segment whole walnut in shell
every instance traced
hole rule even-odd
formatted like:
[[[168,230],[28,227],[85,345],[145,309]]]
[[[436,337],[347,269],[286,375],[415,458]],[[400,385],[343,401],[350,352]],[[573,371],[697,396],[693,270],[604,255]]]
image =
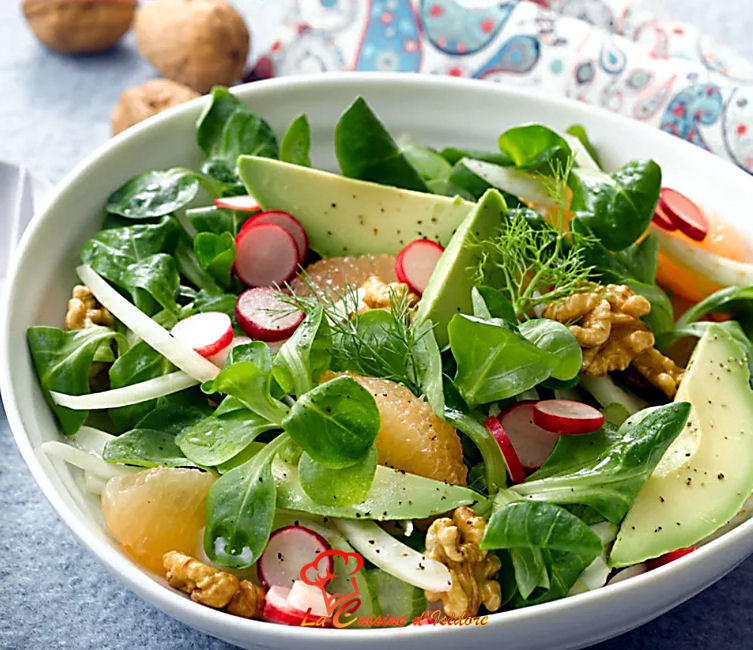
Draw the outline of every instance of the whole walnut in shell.
[[[107,49],[115,44],[129,28],[133,20],[137,1],[125,0],[24,0],[22,6],[24,14],[33,32],[44,45],[59,52],[75,54],[95,52]]]
[[[122,93],[111,115],[111,128],[114,135],[137,123],[166,109],[185,102],[201,95],[186,85],[167,79],[152,79],[137,87],[130,88]]]
[[[240,78],[244,71],[249,50],[249,33],[243,18],[231,5],[223,0],[158,0],[142,7],[136,17],[134,29],[139,51],[164,77],[183,83],[202,93],[208,92],[213,85],[228,85]]]

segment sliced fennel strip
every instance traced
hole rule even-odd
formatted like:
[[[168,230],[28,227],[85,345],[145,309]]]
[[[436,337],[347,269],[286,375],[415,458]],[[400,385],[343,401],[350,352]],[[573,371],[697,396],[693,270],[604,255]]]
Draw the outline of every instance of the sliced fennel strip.
[[[58,441],[49,441],[41,444],[38,448],[38,452],[50,458],[59,459],[81,469],[102,480],[107,480],[111,478],[138,471],[139,468],[108,463],[96,454],[84,451],[70,444]]]
[[[77,266],[77,273],[82,282],[88,287],[101,304],[145,342],[190,376],[200,382],[213,380],[219,373],[219,368],[203,357],[173,337],[170,333],[121,295],[88,265]]]
[[[354,548],[364,557],[387,573],[407,583],[419,588],[438,593],[447,591],[451,585],[451,576],[449,570],[441,563],[431,559],[400,542],[372,521],[357,521],[341,519],[332,519],[334,525]]]
[[[70,395],[53,391],[49,392],[55,404],[74,410],[91,410],[115,408],[127,406],[166,396],[197,385],[199,381],[181,370],[135,384],[102,392],[79,395]]]

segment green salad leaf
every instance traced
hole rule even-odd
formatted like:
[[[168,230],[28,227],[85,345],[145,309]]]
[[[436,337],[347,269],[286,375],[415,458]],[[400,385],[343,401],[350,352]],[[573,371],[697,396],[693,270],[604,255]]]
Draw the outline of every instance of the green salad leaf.
[[[252,112],[226,88],[218,86],[212,89],[211,101],[198,119],[196,135],[197,143],[208,157],[202,167],[203,172],[223,183],[228,184],[231,193],[246,193],[236,171],[238,157],[245,154],[276,158],[278,154],[277,140],[272,129],[266,121]]]
[[[105,446],[102,457],[106,461],[113,463],[120,463],[148,468],[161,466],[168,467],[198,467],[195,463],[187,458],[176,444],[175,437],[172,433],[154,429],[136,428],[109,441]]]
[[[179,228],[174,219],[165,217],[156,223],[147,223],[102,230],[86,241],[81,250],[80,256],[82,262],[91,266],[96,272],[126,291],[131,290],[124,277],[129,266],[148,259],[157,254],[164,253],[170,254],[174,252],[178,242]]]
[[[571,207],[577,217],[600,241],[603,246],[612,251],[620,251],[634,243],[646,230],[653,216],[661,185],[661,168],[652,160],[637,160],[628,163],[610,175],[599,171],[579,168],[571,171],[569,183],[573,191]]]
[[[207,515],[204,536],[204,549],[208,557],[222,566],[241,569],[252,566],[258,559],[266,546],[274,520],[277,492],[271,469],[271,465],[280,448],[289,441],[286,435],[280,435],[242,465],[223,474],[210,488],[207,499]]]
[[[454,382],[463,398],[470,407],[512,397],[534,387],[549,377],[558,362],[551,353],[541,349],[516,332],[511,326],[501,320],[485,320],[470,316],[458,314],[453,317],[448,327],[450,347],[457,366]]]
[[[301,114],[292,121],[282,139],[280,146],[280,160],[289,163],[308,167],[312,167],[309,155],[311,143],[310,128],[306,114]]]
[[[553,357],[552,361],[554,365],[551,372],[551,376],[559,380],[567,381],[577,376],[580,371],[582,363],[582,350],[575,337],[568,327],[554,320],[543,318],[526,321],[520,324],[520,334],[540,349],[550,353]]]
[[[272,362],[268,346],[259,340],[249,343],[236,346],[231,351],[224,368],[213,381],[205,383],[201,388],[207,393],[218,392],[233,396],[247,408],[272,424],[279,426],[288,411],[287,406],[272,396]]]
[[[569,445],[584,445],[584,452],[571,453],[571,464],[560,462],[555,473],[542,467],[544,476],[540,478],[533,478],[515,487],[515,491],[527,499],[563,505],[586,505],[600,513],[608,521],[618,525],[629,509],[636,495],[667,449],[684,427],[690,411],[690,403],[681,402],[645,409],[630,417],[619,429],[614,443],[594,456],[594,440],[582,435],[583,440],[571,441]]]
[[[564,138],[547,127],[537,124],[512,127],[499,136],[498,143],[501,152],[509,157],[515,167],[528,171],[536,171],[551,175],[557,168],[564,169],[569,167],[572,156],[571,148]]]
[[[199,266],[216,281],[219,286],[226,290],[230,289],[232,285],[232,272],[236,251],[234,237],[230,232],[223,232],[219,234],[208,232],[199,232],[194,239],[194,250]]]
[[[330,469],[346,468],[361,461],[371,448],[380,426],[380,416],[373,396],[352,378],[345,376],[339,376],[316,387],[299,397],[282,423],[284,430],[315,460]]]
[[[412,190],[426,192],[428,188],[421,176],[406,158],[381,122],[373,112],[363,98],[359,96],[341,116],[335,128],[335,151],[340,168],[344,176]]]
[[[319,376],[329,367],[332,354],[330,329],[324,316],[322,307],[318,304],[307,315],[291,337],[278,350],[273,363],[273,371],[275,378],[285,391],[296,396],[300,396],[312,389]]]
[[[73,410],[55,405],[48,391],[54,391],[74,395],[90,393],[89,376],[93,361],[98,350],[102,345],[115,340],[122,343],[122,336],[112,329],[98,326],[68,332],[52,327],[30,327],[27,331],[27,339],[36,371],[46,398],[61,425],[64,435],[73,435],[89,416],[87,411]]]
[[[175,442],[185,456],[201,466],[212,467],[225,463],[244,451],[259,435],[276,427],[275,426],[243,406],[236,398],[227,397],[214,413],[182,429],[175,438]]]
[[[105,206],[106,211],[129,219],[150,219],[171,214],[187,206],[196,196],[200,187],[200,179],[196,173],[184,168],[175,168],[163,171],[148,171],[134,177],[109,196]]]
[[[488,549],[506,549],[510,552],[517,585],[522,601],[518,605],[531,604],[548,601],[565,596],[583,571],[602,551],[603,545],[599,537],[580,519],[566,510],[553,504],[527,501],[513,501],[496,508],[490,520],[480,547]]]
[[[402,147],[401,152],[406,159],[419,174],[424,181],[428,182],[438,180],[447,180],[452,170],[452,166],[439,154],[431,148],[417,145],[409,145]]]
[[[175,260],[173,256],[165,253],[158,253],[137,261],[126,267],[122,276],[122,283],[128,287],[134,299],[135,305],[150,316],[162,308],[174,314],[178,312],[177,298],[179,290],[180,279]]]
[[[312,500],[325,505],[350,505],[362,503],[368,495],[373,481],[377,465],[377,448],[373,444],[362,459],[354,464],[344,468],[332,469],[314,460],[305,450],[300,458],[298,466],[299,479],[303,490]]]

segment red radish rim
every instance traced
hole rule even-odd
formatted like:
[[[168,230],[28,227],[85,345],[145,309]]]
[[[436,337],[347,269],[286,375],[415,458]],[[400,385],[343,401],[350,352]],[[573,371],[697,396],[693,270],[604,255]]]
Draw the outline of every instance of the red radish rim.
[[[260,557],[257,566],[257,576],[262,585],[266,588],[270,589],[275,586],[281,586],[285,587],[285,585],[274,585],[268,582],[264,574],[264,558],[268,551],[270,544],[274,538],[286,533],[295,532],[313,537],[322,548],[322,552],[326,551],[331,549],[331,545],[326,539],[316,532],[304,526],[292,524],[280,528],[272,532],[267,543],[265,550]],[[327,564],[327,568],[330,573],[334,570],[334,562],[331,555],[326,557]],[[318,555],[317,557],[311,558],[309,562],[305,562],[301,569],[312,562],[317,561]],[[300,570],[295,579],[300,579]],[[278,560],[272,559],[273,562]]]
[[[525,471],[516,451],[511,441],[499,419],[495,416],[491,416],[484,421],[484,425],[494,438],[499,447],[512,482],[515,484],[525,481],[526,475]]]
[[[221,208],[230,209],[243,212],[257,212],[262,209],[254,197],[250,195],[243,195],[241,196],[226,197],[215,199],[214,205]],[[251,199],[245,204],[237,202],[242,199]],[[255,203],[251,203],[252,200]]]
[[[255,287],[244,290],[237,298],[235,308],[235,314],[238,324],[245,333],[253,339],[272,343],[286,339],[295,331],[305,318],[305,313],[301,310],[293,310],[290,306],[276,298],[272,290],[268,287]],[[265,314],[265,307],[247,307],[244,303],[252,296],[262,295],[266,296],[266,303],[278,305],[280,309],[291,308],[290,313],[282,316],[274,317]],[[269,323],[261,322],[264,318],[269,319]],[[279,326],[284,322],[284,327]]]
[[[557,441],[559,436],[540,427],[533,422],[533,408],[537,402],[534,400],[524,400],[509,406],[501,413],[497,416],[513,446],[524,469],[529,472],[536,470],[543,464],[548,457]],[[548,446],[548,451],[544,459],[540,462],[525,462],[531,458],[524,459],[523,449],[515,447],[513,440],[518,438],[518,434],[508,426],[505,429],[505,419],[523,408],[530,408],[530,424],[538,429],[545,439]],[[524,435],[518,441],[519,447],[526,440]],[[539,431],[535,433],[539,436]]]
[[[533,422],[539,427],[554,434],[565,435],[581,435],[595,432],[602,427],[605,419],[603,414],[592,406],[572,400],[563,400],[553,399],[536,402],[533,407]],[[577,415],[578,410],[581,414]]]
[[[299,263],[303,262],[308,252],[309,247],[307,234],[302,224],[292,215],[284,211],[274,210],[270,210],[260,212],[248,218],[241,227],[240,232],[247,228],[263,223],[269,223],[280,226],[284,229],[293,237],[298,251]],[[283,221],[287,226],[280,222]]]
[[[290,589],[280,585],[276,585],[269,588],[265,596],[264,607],[262,611],[262,616],[268,620],[276,623],[294,626],[300,625],[306,617],[306,612],[292,606],[288,601],[288,597]]]
[[[678,229],[676,224],[664,214],[664,212],[661,207],[657,205],[655,212],[652,218],[652,222],[659,227],[669,232],[675,231]]]
[[[191,346],[194,351],[206,358],[216,355],[230,345],[234,337],[232,326],[232,322],[228,316],[222,312],[203,312],[188,317],[178,322],[171,330],[171,335],[175,338],[185,343],[190,344],[186,339],[182,339],[180,334],[176,335],[175,332],[186,327],[186,324],[193,319],[204,319],[208,316],[213,317],[221,315],[223,323],[227,318],[227,329],[225,329],[219,338],[205,345],[196,347]]]
[[[665,187],[661,189],[659,203],[665,216],[684,234],[695,241],[703,241],[710,230],[708,221],[698,205],[685,195],[674,189]]]
[[[268,223],[250,225],[248,228],[242,228],[235,239],[236,249],[236,255],[233,268],[235,274],[247,287],[267,287],[273,284],[283,284],[289,280],[295,275],[299,265],[298,256],[298,249],[295,240],[289,232],[276,224]],[[251,279],[247,273],[248,269],[241,270],[243,258],[250,255],[254,258],[254,254],[243,246],[243,242],[249,237],[253,236],[255,231],[259,235],[262,228],[278,237],[282,237],[281,241],[290,246],[295,258],[290,260],[290,268],[267,282],[259,284],[261,280],[257,278]]]
[[[700,548],[697,546],[696,546],[670,551],[658,557],[650,559],[645,562],[648,568],[652,570],[668,564],[685,556]]]
[[[410,274],[405,268],[408,253],[417,248],[430,248],[438,252],[439,254],[432,268],[432,272],[445,249],[435,241],[425,238],[412,241],[402,249],[396,257],[394,266],[395,274],[399,282],[407,284],[412,291],[422,296],[422,294],[428,284],[431,273],[427,277],[424,282],[418,283],[415,278],[411,279]]]

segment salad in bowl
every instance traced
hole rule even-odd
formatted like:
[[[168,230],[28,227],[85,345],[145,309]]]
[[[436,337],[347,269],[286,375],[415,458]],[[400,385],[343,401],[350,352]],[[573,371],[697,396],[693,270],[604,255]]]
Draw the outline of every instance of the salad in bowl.
[[[344,109],[333,133],[339,175],[310,166],[311,135],[306,115],[295,118],[279,142],[270,125],[224,88],[215,88],[195,128],[201,167],[148,170],[114,189],[104,206],[103,228],[81,244],[78,283],[60,312],[60,327],[30,327],[26,335],[38,379],[63,434],[39,450],[81,468],[87,490],[101,497],[103,523],[126,555],[198,603],[233,615],[295,626],[357,628],[436,624],[485,625],[490,614],[568,597],[652,570],[685,555],[747,518],[753,483],[753,412],[750,333],[753,274],[742,239],[710,208],[663,184],[661,168],[652,160],[630,160],[614,172],[604,171],[582,125],[561,132],[538,123],[508,128],[487,150],[465,149],[461,141],[439,150],[395,140],[362,97]]]

